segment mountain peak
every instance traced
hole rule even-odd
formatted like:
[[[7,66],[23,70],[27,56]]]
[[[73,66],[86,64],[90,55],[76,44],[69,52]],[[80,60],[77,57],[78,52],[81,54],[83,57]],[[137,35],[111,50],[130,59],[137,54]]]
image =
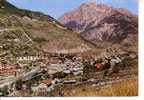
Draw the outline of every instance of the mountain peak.
[[[120,13],[131,17],[132,16],[134,15],[129,11],[127,9],[121,8],[115,8],[105,4],[97,4],[94,2],[90,2],[88,3],[84,3],[80,5],[81,6],[76,9],[69,12],[66,12],[63,16],[59,18],[59,21],[63,24],[64,24],[68,27],[74,29],[74,30],[79,32],[83,31],[83,29],[87,26],[86,24],[90,23],[94,21],[95,21],[95,23],[100,20],[106,16],[110,15],[108,16],[118,13]]]
[[[79,8],[65,14],[61,17],[60,17],[59,21],[63,24],[77,32],[78,32],[82,35],[81,36],[95,44],[99,47],[103,47],[118,43],[120,41],[127,39],[128,35],[132,35],[129,33],[137,33],[137,19],[135,15],[134,15],[129,11],[123,8],[115,8],[105,4],[87,3],[83,3]]]
[[[111,7],[105,4],[97,4],[94,2],[90,2],[88,3],[84,3],[80,5],[79,9],[83,9],[85,10],[88,9],[86,10],[92,9],[99,10],[103,10],[111,8]]]
[[[80,8],[83,8],[88,7],[93,8],[97,6],[95,2],[91,2],[89,3],[82,3],[80,6]]]

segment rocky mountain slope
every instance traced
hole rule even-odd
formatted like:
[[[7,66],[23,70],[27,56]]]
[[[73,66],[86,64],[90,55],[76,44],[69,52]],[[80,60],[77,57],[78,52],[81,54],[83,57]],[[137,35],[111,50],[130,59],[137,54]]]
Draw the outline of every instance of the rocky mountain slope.
[[[135,15],[134,15],[129,11],[125,9],[121,8],[116,8],[108,6],[104,4],[100,4],[96,5],[95,3],[84,3],[78,8],[72,11],[66,13],[61,17],[59,19],[60,22],[69,28],[73,29],[75,31],[80,33],[82,37],[83,37],[87,40],[93,43],[98,47],[100,47],[104,48],[114,46],[119,47],[126,50],[129,48],[130,49],[137,50],[138,42],[138,17]]]
[[[17,46],[10,47],[12,48],[13,48],[15,52],[17,52],[17,48],[19,52],[23,51],[27,51],[28,48],[32,48],[32,49],[29,50],[30,55],[34,49],[32,47],[38,47],[38,48],[47,52],[54,53],[72,53],[83,52],[89,50],[89,49],[94,46],[84,41],[81,36],[80,36],[71,30],[68,29],[53,18],[50,16],[42,14],[43,13],[29,11],[27,10],[19,9],[11,4],[4,0],[0,0],[0,43],[1,47],[6,48],[7,45],[8,47],[12,46],[11,43],[12,43],[18,46],[18,48],[15,47]],[[20,47],[26,47],[22,50],[21,50],[22,48]]]

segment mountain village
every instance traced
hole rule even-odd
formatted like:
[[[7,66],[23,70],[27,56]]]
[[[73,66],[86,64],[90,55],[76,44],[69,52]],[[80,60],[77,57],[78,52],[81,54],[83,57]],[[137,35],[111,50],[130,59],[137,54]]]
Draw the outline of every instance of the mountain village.
[[[114,84],[123,82],[124,81],[133,80],[137,83],[138,77],[138,62],[137,39],[138,27],[137,16],[134,15],[124,10],[108,7],[105,5],[86,4],[82,4],[79,9],[71,13],[66,14],[58,21],[51,17],[51,16],[40,13],[17,8],[5,0],[0,0],[0,96],[7,97],[20,97],[43,96],[54,97],[73,96],[77,95],[76,93],[77,89],[81,90],[85,92],[90,88],[97,89],[93,92],[99,91],[106,87],[110,87]],[[75,27],[71,21],[72,17],[76,20],[80,15],[77,12],[85,10],[92,13],[92,17],[99,11],[100,15],[96,17],[101,19],[98,21],[89,21],[83,17],[78,19],[81,22],[79,27]],[[82,34],[77,32],[84,30]],[[105,14],[108,8],[109,12]],[[87,14],[85,11],[84,15]]]

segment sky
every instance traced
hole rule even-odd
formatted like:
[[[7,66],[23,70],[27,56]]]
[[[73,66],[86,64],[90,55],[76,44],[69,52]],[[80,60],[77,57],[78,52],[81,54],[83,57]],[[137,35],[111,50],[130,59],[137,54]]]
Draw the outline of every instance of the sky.
[[[52,16],[53,17],[57,19],[58,18],[64,14],[64,13],[72,10],[79,7],[82,3],[91,2],[96,2],[97,4],[99,3],[103,3],[114,7],[125,8],[131,11],[132,13],[137,14],[138,14],[138,0],[7,0],[11,3],[20,8],[27,9],[35,11],[39,11]]]

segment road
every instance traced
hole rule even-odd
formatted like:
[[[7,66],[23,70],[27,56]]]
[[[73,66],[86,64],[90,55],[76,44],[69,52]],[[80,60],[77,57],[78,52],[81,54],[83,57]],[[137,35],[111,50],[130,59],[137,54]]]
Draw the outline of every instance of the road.
[[[11,85],[11,84],[16,82],[16,81],[20,79],[27,80],[28,80],[32,77],[37,73],[40,73],[41,70],[40,67],[38,67],[26,73],[24,73],[16,77],[10,78],[0,81],[0,88],[3,88],[5,86]]]
[[[11,84],[16,82],[17,81],[21,79],[24,81],[30,80],[36,75],[40,74],[40,73],[44,70],[39,67],[37,67],[35,68],[30,71],[26,73],[24,73],[16,77],[10,78],[0,81],[0,88],[3,88],[5,86],[11,85]],[[55,71],[51,74],[53,74],[59,71],[62,71],[62,69],[58,67],[54,66],[56,67],[53,66],[52,67],[48,67],[51,69],[47,69],[51,72],[53,70]]]

